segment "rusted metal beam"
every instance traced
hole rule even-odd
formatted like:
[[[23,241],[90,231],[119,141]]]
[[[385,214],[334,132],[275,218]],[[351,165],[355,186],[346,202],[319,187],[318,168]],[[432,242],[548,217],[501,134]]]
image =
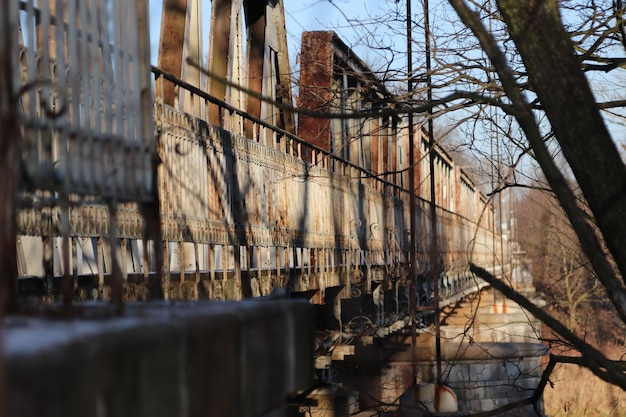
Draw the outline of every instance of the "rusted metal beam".
[[[280,2],[274,2],[268,10],[268,21],[271,21],[276,31],[276,45],[278,72],[277,76],[279,81],[277,86],[276,97],[277,102],[292,105],[292,87],[291,68],[289,58],[285,20],[284,4],[281,0]],[[293,112],[286,109],[279,109],[280,119],[277,123],[283,129],[291,133],[295,133],[295,124]]]
[[[180,78],[182,75],[183,53],[188,0],[163,0],[163,6],[159,49],[158,56],[158,66],[164,70]],[[156,97],[162,97],[164,104],[173,106],[175,104],[177,91],[176,86],[170,83],[156,83]]]
[[[247,88],[261,96],[263,95],[263,82],[265,55],[265,34],[267,22],[265,11],[266,7],[265,2],[252,2],[248,1],[244,4],[248,41],[248,62],[247,64],[248,84]],[[252,95],[248,95],[246,108],[248,113],[254,117],[261,118],[261,99]],[[254,132],[255,124],[248,119],[246,121],[245,136],[251,139],[256,138],[258,141],[258,132]]]
[[[209,65],[209,69],[210,73],[222,78],[226,78],[228,71],[228,64],[230,36],[232,0],[216,0],[212,1]],[[226,85],[217,78],[211,78],[209,81],[209,90],[211,95],[221,100],[226,99]],[[220,107],[214,105],[210,105],[209,110],[209,122],[214,125],[218,126],[222,124],[222,118],[220,114]]]
[[[335,32],[304,32],[302,36],[300,83],[300,97],[298,106],[307,109],[312,109],[322,112],[329,112],[333,95],[331,90],[333,79],[333,59],[332,40]],[[298,125],[298,136],[310,143],[327,151],[331,152],[330,133],[330,119],[314,118],[301,115]],[[304,156],[307,161],[311,162],[311,152]]]

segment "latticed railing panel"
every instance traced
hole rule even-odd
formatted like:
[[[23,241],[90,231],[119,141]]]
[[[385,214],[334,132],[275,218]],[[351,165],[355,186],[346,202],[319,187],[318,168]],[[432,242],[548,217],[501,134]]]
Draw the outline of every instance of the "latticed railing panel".
[[[10,17],[18,30],[13,58],[16,63],[15,86],[18,111],[22,128],[23,188],[31,191],[40,190],[96,196],[117,201],[146,201],[152,198],[152,168],[154,143],[148,48],[147,3],[143,1],[102,0],[58,1],[9,0],[15,4],[4,12],[17,11]]]

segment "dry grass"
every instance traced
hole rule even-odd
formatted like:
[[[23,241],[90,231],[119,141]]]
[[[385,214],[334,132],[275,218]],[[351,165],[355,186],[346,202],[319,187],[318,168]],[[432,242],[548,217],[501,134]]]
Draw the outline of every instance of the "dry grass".
[[[586,369],[570,364],[559,364],[549,379],[554,383],[553,387],[547,386],[544,393],[546,415],[552,417],[620,417],[626,415],[626,393],[621,388],[610,385],[599,379]]]

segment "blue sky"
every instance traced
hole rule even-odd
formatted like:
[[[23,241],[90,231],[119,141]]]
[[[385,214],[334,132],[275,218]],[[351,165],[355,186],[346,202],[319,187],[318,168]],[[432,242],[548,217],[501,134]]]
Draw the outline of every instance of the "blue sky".
[[[307,0],[300,2],[296,0],[287,0],[285,3],[285,13],[288,35],[288,41],[291,45],[295,43],[295,39],[297,36],[299,46],[299,36],[302,31],[321,30],[332,29],[338,32],[345,42],[349,43],[354,34],[350,29],[345,27],[347,23],[346,18],[359,18],[359,14],[367,8],[377,7],[374,5],[381,4],[380,0]]]

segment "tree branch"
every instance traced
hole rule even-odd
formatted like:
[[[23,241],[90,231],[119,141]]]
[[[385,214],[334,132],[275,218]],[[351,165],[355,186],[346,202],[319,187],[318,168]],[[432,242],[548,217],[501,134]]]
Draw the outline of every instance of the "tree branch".
[[[614,362],[610,360],[595,348],[577,336],[560,322],[537,306],[528,299],[505,283],[494,276],[484,269],[474,264],[470,264],[470,271],[487,282],[495,289],[528,311],[535,317],[551,328],[578,350],[581,354],[580,360],[582,365],[586,367],[599,377],[605,381],[618,386],[626,390],[626,375],[623,370],[616,366]]]

